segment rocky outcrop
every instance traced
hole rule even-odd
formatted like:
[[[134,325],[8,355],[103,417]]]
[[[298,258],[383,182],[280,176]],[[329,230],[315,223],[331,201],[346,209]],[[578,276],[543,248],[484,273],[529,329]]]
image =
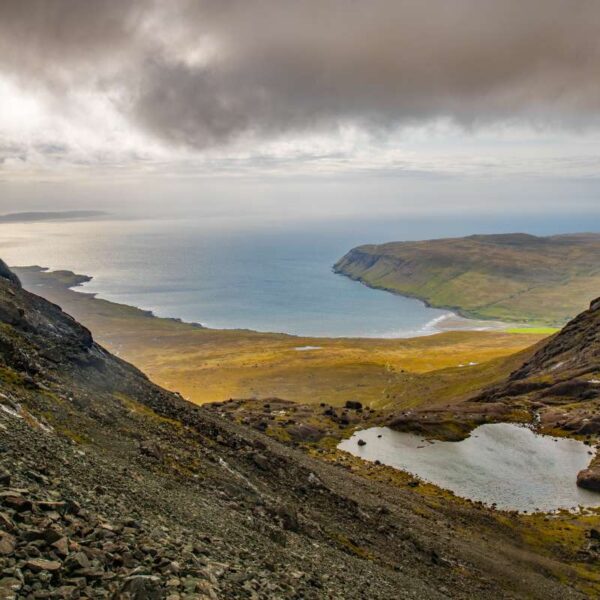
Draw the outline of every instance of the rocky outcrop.
[[[21,286],[19,279],[8,267],[4,261],[0,259],[0,277],[3,278],[17,286]]]
[[[590,307],[567,324],[562,330],[545,341],[522,366],[517,369],[502,383],[482,391],[467,401],[453,405],[409,411],[394,416],[389,424],[398,430],[413,431],[447,440],[458,440],[468,436],[471,430],[482,423],[507,421],[530,422],[541,432],[556,433],[578,437],[591,446],[598,445],[600,437],[600,298],[591,302]],[[577,476],[577,485],[600,492],[600,456],[594,457],[589,467]]]
[[[600,492],[600,468],[597,466],[585,469],[579,472],[577,476],[577,486],[594,491]]]
[[[590,302],[590,308],[572,320],[557,334],[551,338],[519,369],[512,374],[510,378],[511,382],[531,380],[537,376],[539,383],[544,383],[548,386],[575,380],[575,378],[600,370],[600,297]]]

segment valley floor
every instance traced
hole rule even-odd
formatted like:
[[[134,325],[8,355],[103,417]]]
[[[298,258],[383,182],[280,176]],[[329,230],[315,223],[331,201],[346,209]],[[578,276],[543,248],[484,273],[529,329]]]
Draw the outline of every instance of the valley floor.
[[[88,279],[68,272],[45,272],[35,268],[15,269],[27,289],[59,305],[93,332],[98,341],[114,353],[138,366],[157,383],[198,404],[231,398],[280,397],[299,402],[326,402],[340,405],[350,398],[378,408],[400,408],[412,405],[416,396],[423,402],[444,402],[451,398],[462,399],[466,394],[507,374],[517,363],[508,357],[531,346],[545,337],[548,332],[512,333],[497,331],[457,331],[409,339],[305,338],[276,333],[261,333],[248,330],[216,330],[156,317],[134,307],[113,303],[69,288]],[[490,369],[490,360],[502,361],[505,356],[508,362],[505,366],[496,362]]]

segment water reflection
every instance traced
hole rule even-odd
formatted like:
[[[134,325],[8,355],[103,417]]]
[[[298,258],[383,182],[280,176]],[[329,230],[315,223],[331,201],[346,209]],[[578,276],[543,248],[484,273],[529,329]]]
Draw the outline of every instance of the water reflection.
[[[495,504],[500,509],[526,511],[549,511],[580,506],[600,506],[600,494],[578,488],[576,484],[576,474],[588,465],[592,457],[590,448],[577,440],[538,435],[527,428],[512,424],[502,423],[483,425],[474,430],[469,438],[460,442],[446,442],[427,440],[418,435],[377,427],[357,432],[351,438],[340,442],[339,448],[366,460],[375,461],[407,471],[441,487],[451,490],[459,496],[481,501],[489,505]],[[359,445],[359,439],[367,443]]]

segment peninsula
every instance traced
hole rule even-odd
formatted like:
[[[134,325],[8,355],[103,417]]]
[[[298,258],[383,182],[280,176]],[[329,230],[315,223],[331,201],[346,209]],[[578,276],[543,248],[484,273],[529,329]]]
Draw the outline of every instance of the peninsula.
[[[540,237],[527,234],[484,235],[410,242],[394,242],[378,245],[365,245],[354,248],[334,265],[334,271],[375,288],[421,299],[433,307],[450,308],[466,317],[518,322],[551,327],[561,326],[585,309],[600,290],[600,233],[586,233]]]
[[[0,223],[27,223],[47,221],[78,220],[89,219],[103,216],[107,214],[106,212],[97,210],[62,210],[60,211],[37,211],[17,212],[0,214]]]

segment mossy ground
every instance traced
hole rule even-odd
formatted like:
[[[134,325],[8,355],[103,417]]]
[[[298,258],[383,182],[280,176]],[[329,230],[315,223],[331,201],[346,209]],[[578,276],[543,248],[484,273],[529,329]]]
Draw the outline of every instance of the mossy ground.
[[[530,334],[551,335],[559,331],[559,328],[551,327],[510,327],[506,329],[506,333],[525,334]]]

